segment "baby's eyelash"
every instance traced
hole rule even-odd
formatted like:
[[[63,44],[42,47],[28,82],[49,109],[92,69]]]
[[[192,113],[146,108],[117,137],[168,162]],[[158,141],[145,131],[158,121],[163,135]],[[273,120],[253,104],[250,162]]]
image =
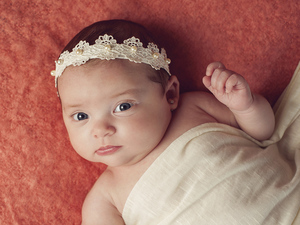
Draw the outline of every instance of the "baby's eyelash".
[[[134,112],[132,111],[133,109],[132,110],[133,106],[135,109],[135,106],[140,104],[140,103],[134,100],[127,100],[120,102],[115,108],[113,112],[116,113],[121,113],[126,112],[126,115],[128,114],[127,112]]]
[[[86,113],[80,112],[78,113],[76,113],[72,115],[72,118],[76,121],[80,121],[88,119],[89,117]]]
[[[133,106],[134,106],[134,103],[129,102],[125,102],[120,104],[115,108],[114,112],[122,112],[128,110]]]

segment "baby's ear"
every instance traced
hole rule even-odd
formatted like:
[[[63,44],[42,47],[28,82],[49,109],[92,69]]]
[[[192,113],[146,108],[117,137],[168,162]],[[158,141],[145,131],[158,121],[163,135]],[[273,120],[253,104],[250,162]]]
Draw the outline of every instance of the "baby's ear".
[[[175,110],[177,108],[179,100],[179,87],[180,85],[178,80],[176,76],[172,75],[169,79],[165,89],[165,94],[168,102],[170,106],[171,111]]]

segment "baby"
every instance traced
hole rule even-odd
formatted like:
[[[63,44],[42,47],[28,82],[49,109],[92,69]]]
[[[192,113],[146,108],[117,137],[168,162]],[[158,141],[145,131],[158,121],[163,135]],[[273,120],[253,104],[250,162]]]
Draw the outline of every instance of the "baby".
[[[205,92],[192,92],[179,95],[179,83],[176,77],[170,74],[168,65],[170,62],[164,50],[159,51],[157,43],[145,28],[132,22],[120,20],[98,22],[84,29],[72,39],[56,62],[56,70],[51,74],[55,76],[58,93],[61,101],[63,117],[72,145],[78,154],[89,161],[105,163],[108,167],[96,182],[86,198],[82,210],[82,224],[125,224],[122,215],[125,203],[134,186],[149,167],[172,142],[194,127],[207,123],[222,123],[240,129],[257,140],[266,140],[272,135],[274,127],[274,116],[271,107],[263,97],[252,93],[246,81],[241,75],[229,70],[221,62],[214,62],[208,65],[203,81],[204,84],[212,94]]]

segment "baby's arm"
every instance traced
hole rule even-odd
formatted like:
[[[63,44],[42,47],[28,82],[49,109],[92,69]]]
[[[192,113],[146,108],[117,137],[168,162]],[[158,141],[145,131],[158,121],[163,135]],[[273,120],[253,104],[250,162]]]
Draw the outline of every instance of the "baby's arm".
[[[232,71],[226,69],[222,63],[218,62],[214,62],[207,66],[206,76],[202,79],[204,84],[220,102],[227,106],[233,114],[239,127],[251,136],[259,140],[264,140],[270,137],[273,132],[275,124],[274,114],[270,105],[266,99],[259,95],[252,94],[248,84],[242,76]]]
[[[82,224],[80,225],[113,225],[111,224],[118,225],[125,225],[121,215],[114,205],[109,201],[109,197],[106,191],[104,194],[103,189],[101,189],[94,185],[94,186],[89,193],[86,198],[83,205],[82,210]]]

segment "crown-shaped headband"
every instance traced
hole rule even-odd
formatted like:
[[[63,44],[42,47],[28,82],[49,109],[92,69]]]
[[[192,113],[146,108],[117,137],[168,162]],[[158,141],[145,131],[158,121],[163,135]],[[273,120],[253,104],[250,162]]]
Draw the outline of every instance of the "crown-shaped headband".
[[[77,66],[84,64],[91,59],[111,60],[116,59],[126,59],[136,63],[142,63],[149,64],[153,69],[159,70],[162,68],[167,71],[170,76],[169,65],[171,61],[167,56],[165,49],[162,48],[160,54],[158,47],[153,43],[148,44],[147,48],[144,48],[142,43],[138,38],[132,37],[126,40],[124,40],[122,44],[117,44],[117,41],[110,35],[104,34],[106,35],[100,36],[96,41],[95,39],[95,44],[91,45],[85,41],[81,41],[73,48],[72,52],[64,51],[55,62],[56,66],[55,70],[51,71],[51,75],[55,77],[55,84],[57,87],[57,80],[62,74],[65,69],[70,65]]]

